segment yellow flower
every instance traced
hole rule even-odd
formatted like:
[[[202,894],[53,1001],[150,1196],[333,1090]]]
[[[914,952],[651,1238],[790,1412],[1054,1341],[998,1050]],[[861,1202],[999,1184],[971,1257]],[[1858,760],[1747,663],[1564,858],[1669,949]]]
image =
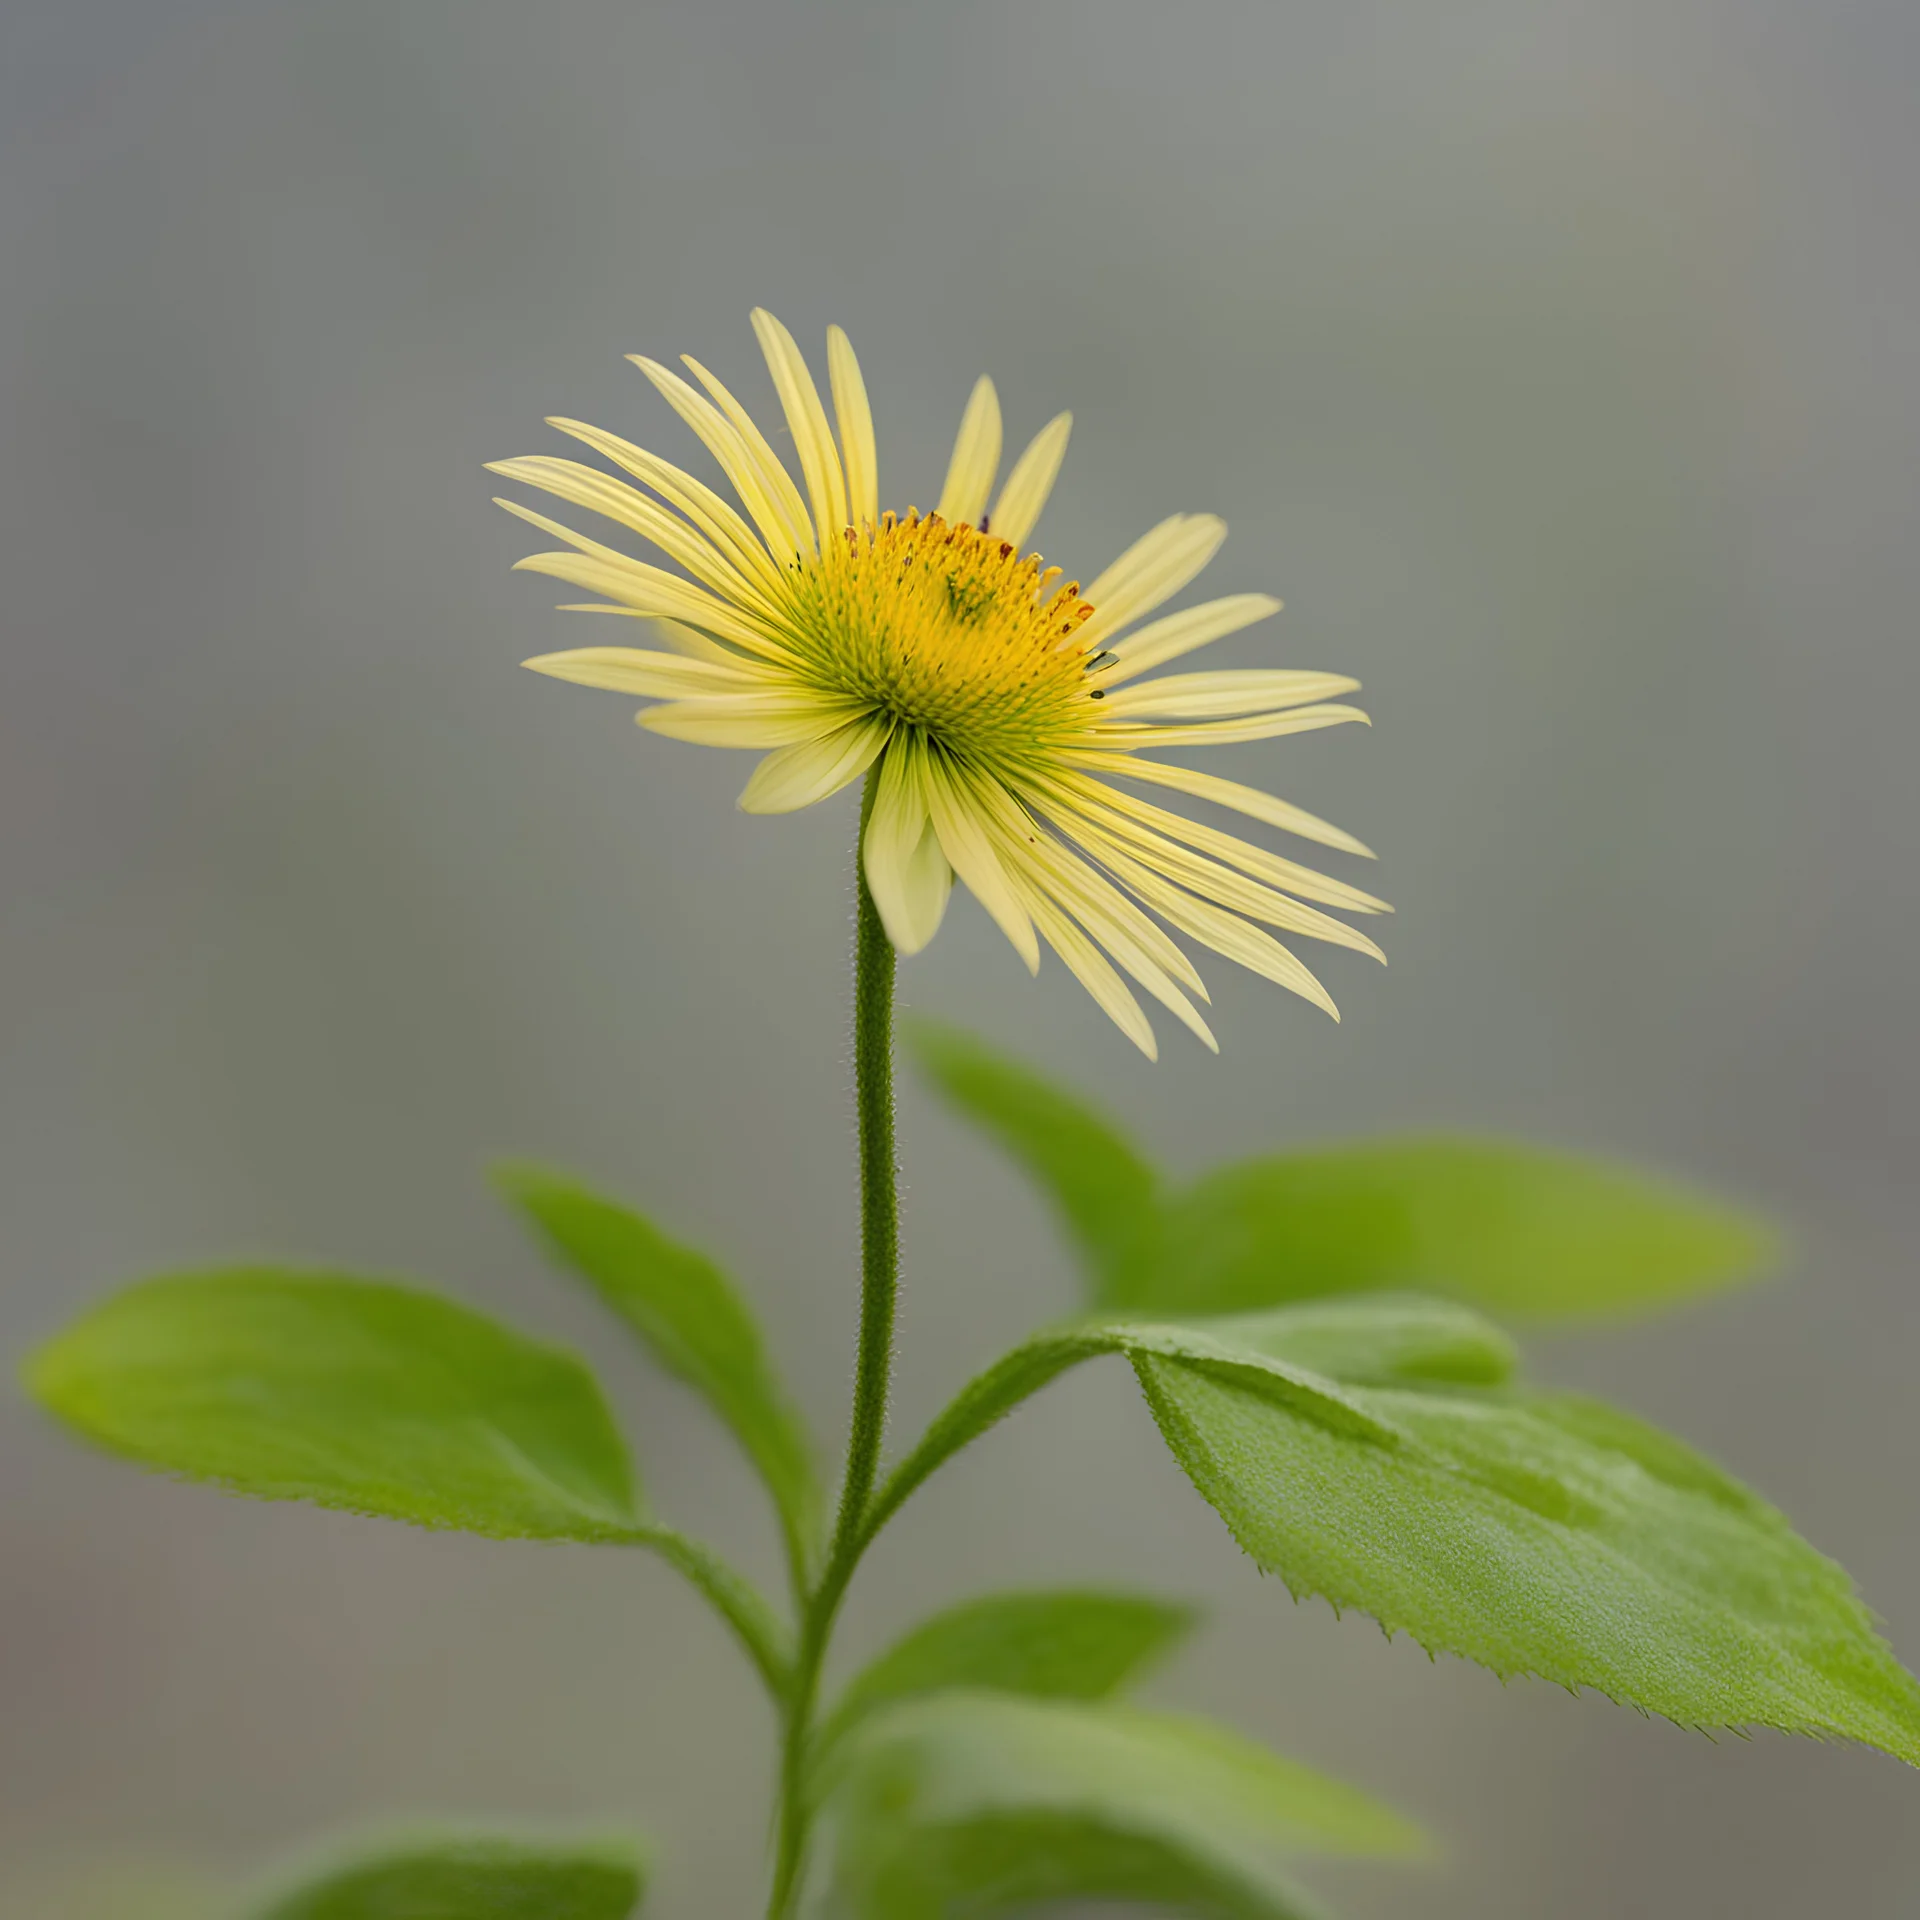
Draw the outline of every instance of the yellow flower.
[[[1213,515],[1173,515],[1142,537],[1084,589],[1024,548],[1062,464],[1071,418],[1063,412],[1035,436],[994,497],[1002,435],[997,394],[986,377],[974,387],[935,511],[880,512],[875,438],[864,380],[845,332],[828,332],[832,422],[792,335],[767,311],[752,316],[798,456],[803,492],[739,401],[696,360],[685,360],[699,388],[654,361],[632,356],[725,472],[745,514],[679,468],[605,431],[568,419],[549,422],[642,483],[646,493],[572,460],[530,456],[491,468],[639,533],[682,571],[642,563],[507,500],[499,503],[568,545],[517,564],[606,597],[578,610],[647,618],[672,652],[598,646],[542,656],[525,664],[560,679],[660,700],[638,714],[640,725],[678,740],[765,751],[739,801],[747,811],[782,812],[819,802],[879,765],[861,850],[864,876],[893,945],[913,954],[936,933],[956,872],[1035,971],[1043,939],[1149,1058],[1156,1040],[1123,972],[1217,1049],[1190,995],[1208,995],[1168,926],[1339,1015],[1318,979],[1264,927],[1382,955],[1372,941],[1318,908],[1388,911],[1375,897],[1113,787],[1114,777],[1164,787],[1351,854],[1369,851],[1340,829],[1260,791],[1141,752],[1271,738],[1366,718],[1330,700],[1358,683],[1320,671],[1240,670],[1139,677],[1279,609],[1267,595],[1237,594],[1137,625],[1198,575],[1226,536]]]

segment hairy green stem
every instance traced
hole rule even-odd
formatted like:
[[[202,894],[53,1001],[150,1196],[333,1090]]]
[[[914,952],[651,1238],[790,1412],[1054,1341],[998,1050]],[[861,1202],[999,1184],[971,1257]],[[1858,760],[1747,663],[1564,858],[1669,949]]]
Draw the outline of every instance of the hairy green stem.
[[[769,1920],[785,1920],[800,1895],[812,1811],[807,1776],[821,1668],[842,1597],[870,1535],[866,1523],[883,1447],[893,1354],[893,1333],[898,1281],[898,1212],[892,1056],[895,955],[865,881],[856,844],[857,909],[853,1027],[861,1212],[861,1315],[847,1458],[833,1540],[818,1584],[807,1598],[784,1702],[777,1833]],[[872,807],[875,774],[869,774],[861,814],[862,837]]]

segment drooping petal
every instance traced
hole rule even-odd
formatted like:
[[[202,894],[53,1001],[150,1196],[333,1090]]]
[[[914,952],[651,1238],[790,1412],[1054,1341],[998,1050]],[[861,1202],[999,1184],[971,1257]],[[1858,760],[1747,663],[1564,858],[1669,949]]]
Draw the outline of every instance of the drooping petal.
[[[767,676],[744,669],[677,655],[630,648],[592,647],[539,656],[522,662],[526,668],[573,684],[649,697],[669,698],[709,696],[766,686]]]
[[[815,382],[794,339],[786,327],[765,308],[756,308],[751,317],[791,431],[812,505],[813,518],[822,547],[838,536],[848,523],[845,481],[839,455]]]
[[[885,745],[891,728],[884,720],[862,717],[818,738],[775,749],[758,765],[739,798],[738,807],[748,813],[773,814],[798,810],[830,797],[863,774]]]
[[[1102,842],[1095,849],[1103,865],[1168,923],[1228,958],[1312,1002],[1338,1022],[1339,1010],[1318,979],[1288,950],[1257,926],[1168,882],[1131,857],[1120,846]]]
[[[1266,594],[1244,594],[1227,597],[1188,608],[1144,626],[1113,645],[1114,663],[1102,671],[1102,686],[1112,687],[1280,611],[1282,602]]]
[[[1151,919],[1077,855],[1045,837],[1017,847],[1008,864],[1024,869],[1030,882],[1077,919],[1090,939],[1189,1027],[1214,1052],[1219,1045],[1204,1019],[1175,982],[1174,974],[1205,996],[1205,990],[1187,957]]]
[[[1104,693],[1103,719],[1219,718],[1284,711],[1359,689],[1360,682],[1348,676],[1304,670],[1255,669],[1166,676]]]
[[[1145,828],[1081,795],[1051,792],[1042,797],[1042,805],[1062,819],[1063,829],[1082,839],[1094,838],[1103,859],[1116,846],[1139,863],[1192,892],[1251,920],[1262,921],[1300,935],[1363,952],[1384,962],[1385,955],[1371,939],[1336,919]]]
[[[1103,782],[1082,782],[1068,775],[1063,785],[1084,797],[1093,810],[1103,816],[1116,815],[1135,826],[1185,844],[1299,897],[1366,914],[1392,913],[1391,905],[1366,891],[1283,858],[1234,836],[1154,805]]]
[[[910,737],[896,734],[882,760],[863,844],[863,871],[891,943],[903,954],[917,953],[931,940],[942,919],[951,890],[952,870],[941,849],[931,817],[918,764],[925,750]]]
[[[936,512],[951,525],[977,525],[984,514],[999,464],[1002,442],[1001,414],[994,385],[984,374],[976,383],[964,413]]]
[[[1038,970],[1039,952],[1031,920],[1009,884],[968,785],[936,756],[929,754],[923,763],[922,775],[933,823],[948,862],[1009,939],[1032,973]]]
[[[1086,588],[1082,596],[1095,610],[1075,636],[1083,644],[1110,643],[1121,630],[1178,592],[1204,569],[1226,537],[1226,523],[1213,515],[1172,515],[1141,538]]]
[[[1023,452],[1004,485],[982,530],[988,530],[1020,549],[1025,544],[1048,499],[1065,455],[1072,423],[1072,414],[1064,411],[1046,425]]]
[[[845,469],[849,516],[854,526],[878,524],[877,447],[869,401],[860,367],[847,334],[837,325],[828,329],[830,383],[834,399]]]
[[[1075,751],[1062,756],[1072,764],[1091,772],[1163,786],[1236,811],[1297,836],[1365,858],[1376,858],[1368,846],[1332,823],[1254,788],[1213,775],[1149,759],[1137,754],[1109,754]]]
[[[1023,908],[1029,912],[1047,941],[1095,1001],[1150,1060],[1158,1060],[1157,1040],[1150,1023],[1128,987],[1086,935],[1039,887],[1023,880],[1016,882]]]

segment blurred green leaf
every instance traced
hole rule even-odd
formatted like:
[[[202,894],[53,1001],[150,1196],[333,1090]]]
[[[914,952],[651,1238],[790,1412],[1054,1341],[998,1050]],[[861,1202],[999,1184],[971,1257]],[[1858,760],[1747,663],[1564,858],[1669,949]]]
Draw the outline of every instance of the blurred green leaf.
[[[1156,1229],[1156,1173],[1111,1123],[1071,1096],[963,1031],[921,1018],[905,1023],[902,1036],[921,1071],[953,1106],[980,1125],[1037,1179],[1054,1203],[1098,1276],[1103,1279],[1102,1298],[1111,1294],[1113,1278],[1128,1270]]]
[[[964,1602],[921,1623],[851,1680],[820,1739],[825,1748],[878,1709],[913,1697],[960,1688],[1053,1698],[1095,1700],[1120,1690],[1171,1649],[1193,1626],[1193,1610],[1141,1595],[1087,1589],[994,1594]]]
[[[1846,1574],[1797,1537],[1778,1513],[1681,1444],[1621,1412],[1565,1395],[1357,1386],[1346,1389],[1376,1431],[1324,1421],[1306,1399],[1268,1392],[1257,1375],[1135,1349],[1131,1356],[1163,1436],[1189,1476],[1261,1569],[1278,1574],[1296,1596],[1322,1595],[1340,1609],[1357,1608],[1433,1650],[1460,1653],[1505,1675],[1529,1673],[1704,1728],[1753,1726],[1853,1738],[1920,1765],[1920,1690],[1878,1637]]]
[[[1243,1920],[1300,1920],[1314,1911],[1281,1864],[1301,1852],[1407,1855],[1423,1846],[1417,1829],[1364,1796],[1207,1722],[1113,1705],[956,1693],[911,1702],[878,1715],[852,1742],[828,1803],[838,1892],[858,1920],[928,1920],[997,1914],[1050,1901],[1106,1897]]]
[[[1251,1161],[1209,1173],[1169,1202],[1163,1212],[1160,1262],[1131,1276],[1128,1305],[1205,1314],[1272,1305],[1301,1296],[1413,1288],[1450,1295],[1488,1311],[1518,1316],[1607,1315],[1650,1309],[1728,1285],[1763,1266],[1772,1253],[1769,1233],[1751,1218],[1665,1181],[1622,1167],[1498,1142],[1442,1138],[1371,1143]]]
[[[145,1465],[263,1498],[290,1499],[500,1537],[615,1541],[633,1536],[635,1489],[625,1451],[594,1379],[573,1355],[526,1338],[446,1299],[390,1285],[325,1274],[239,1269],[154,1280],[109,1299],[41,1349],[28,1367],[28,1386],[41,1403],[87,1438]]]
[[[1749,1278],[1773,1257],[1773,1238],[1763,1223],[1681,1186],[1626,1167],[1502,1142],[1444,1138],[1377,1142],[1264,1158],[1218,1169],[1174,1191],[1104,1119],[1026,1069],[954,1030],[915,1025],[907,1036],[922,1069],[949,1102],[992,1134],[1058,1204],[1086,1262],[1091,1295],[1096,1304],[1189,1316],[1257,1309],[1312,1297],[1381,1290],[1421,1290],[1515,1317],[1605,1316],[1652,1310]]]
[[[531,1842],[475,1837],[401,1845],[336,1868],[263,1908],[258,1920],[626,1920],[636,1909],[644,1888],[644,1859],[638,1848],[625,1843]]]
[[[566,1177],[537,1168],[514,1166],[496,1172],[499,1188],[523,1208],[557,1256],[584,1276],[605,1300],[644,1340],[664,1367],[701,1393],[735,1435],[774,1498],[796,1567],[805,1568],[817,1534],[822,1500],[806,1429],[773,1369],[752,1312],[720,1269],[707,1257],[670,1239],[640,1215],[605,1199]]]

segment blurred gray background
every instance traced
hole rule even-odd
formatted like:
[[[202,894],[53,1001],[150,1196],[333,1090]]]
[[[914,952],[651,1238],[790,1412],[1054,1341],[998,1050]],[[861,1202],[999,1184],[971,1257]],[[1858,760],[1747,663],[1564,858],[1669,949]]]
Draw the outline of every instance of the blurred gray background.
[[[768,405],[746,314],[765,301],[815,350],[829,320],[852,329],[876,399],[886,499],[929,503],[970,381],[991,369],[1018,437],[1069,405],[1080,423],[1040,544],[1083,577],[1169,510],[1220,509],[1234,528],[1209,590],[1276,589],[1289,611],[1221,653],[1359,673],[1376,729],[1232,750],[1233,766],[1377,844],[1393,967],[1330,961],[1343,1026],[1218,963],[1219,1061],[1162,1020],[1166,1059],[1149,1067],[1053,964],[1034,984],[971,902],[903,973],[904,993],[1097,1092],[1177,1168],[1310,1137],[1457,1124],[1648,1158],[1773,1209],[1798,1240],[1791,1271],[1753,1293],[1634,1330],[1538,1343],[1535,1364],[1678,1427],[1786,1506],[1920,1656],[1915,949],[1920,461],[1919,12],[1893,1],[1687,0],[991,5],[13,0],[0,27],[0,674],[6,1041],[0,1096],[9,1357],[111,1285],[161,1266],[267,1252],[416,1275],[596,1353],[629,1419],[659,1506],[772,1567],[759,1500],[709,1423],[522,1245],[479,1177],[506,1150],[571,1162],[725,1255],[758,1299],[806,1406],[836,1445],[854,1317],[845,992],[852,798],[782,821],[732,810],[749,759],[636,736],[625,703],[534,680],[516,662],[586,635],[509,568],[527,538],[488,505],[483,459],[560,447],[541,416],[575,413],[690,460],[694,445],[620,356],[692,350]],[[768,1722],[730,1643],[650,1560],[442,1538],[160,1484],[71,1448],[9,1395],[0,1425],[0,1913],[21,1920],[150,1912],[366,1818],[435,1813],[638,1823],[661,1837],[664,1920],[759,1910]],[[1260,1580],[1166,1459],[1121,1369],[1053,1390],[917,1502],[873,1562],[847,1622],[858,1647],[959,1588],[1099,1576],[1203,1597],[1212,1628],[1155,1686],[1394,1797],[1447,1836],[1443,1871],[1323,1874],[1353,1916],[1909,1915],[1920,1902],[1920,1783],[1886,1759],[1772,1737],[1718,1742],[1422,1654]],[[1038,1204],[990,1152],[910,1094],[902,1428],[1026,1327],[1071,1302],[1070,1270]]]

